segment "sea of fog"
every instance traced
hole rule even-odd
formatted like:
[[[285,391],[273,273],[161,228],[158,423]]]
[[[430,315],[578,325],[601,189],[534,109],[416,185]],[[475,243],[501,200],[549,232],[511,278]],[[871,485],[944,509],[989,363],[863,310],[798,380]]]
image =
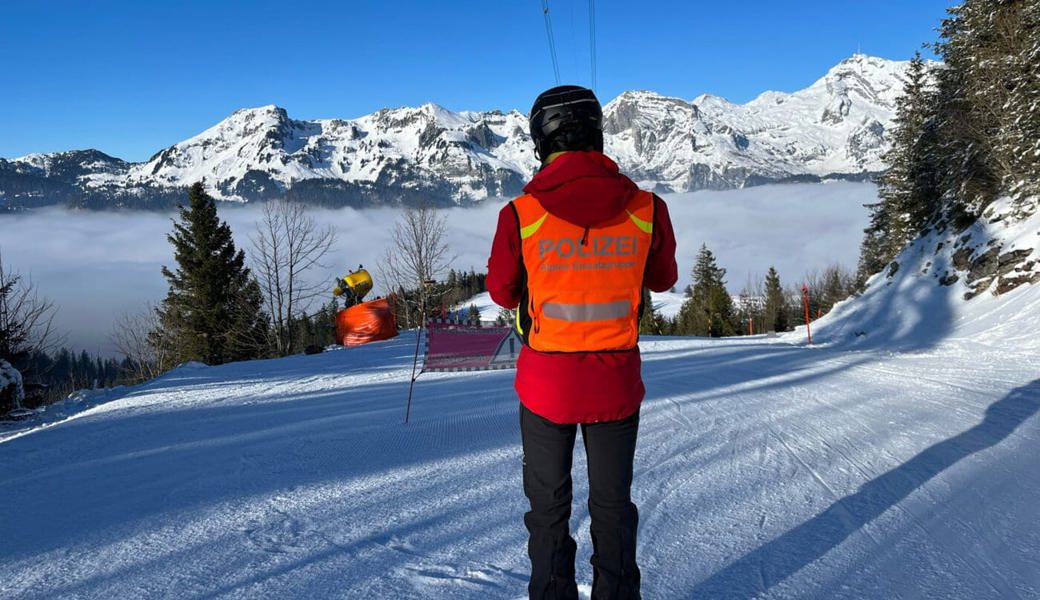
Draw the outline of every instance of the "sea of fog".
[[[174,214],[127,212],[94,212],[48,209],[28,213],[0,215],[0,248],[5,268],[20,273],[57,306],[55,324],[71,348],[109,356],[116,352],[109,339],[114,322],[124,313],[138,311],[148,303],[158,303],[168,290],[160,266],[175,267],[168,238]],[[665,196],[678,239],[679,289],[689,283],[694,258],[701,245],[706,243],[726,270],[729,288],[735,293],[774,264],[785,284],[799,281],[806,272],[836,263],[855,268],[861,236],[868,217],[865,205],[876,201],[877,188],[869,183],[835,182],[819,184],[771,185],[731,191],[705,191]],[[311,213],[318,222],[334,227],[338,239],[325,268],[312,273],[316,281],[330,281],[363,263],[378,278],[380,260],[388,246],[399,211],[393,209],[314,209]],[[504,198],[475,208],[445,209],[455,269],[485,271],[489,247]],[[260,211],[257,207],[222,206],[220,216],[230,224],[237,244],[248,252]],[[377,279],[376,293],[383,292]]]

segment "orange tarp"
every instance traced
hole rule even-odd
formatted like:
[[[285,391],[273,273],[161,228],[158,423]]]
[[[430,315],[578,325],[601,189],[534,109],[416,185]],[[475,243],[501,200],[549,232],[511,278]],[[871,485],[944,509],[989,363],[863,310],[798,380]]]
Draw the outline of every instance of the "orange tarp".
[[[387,298],[383,298],[358,304],[340,311],[337,315],[336,339],[344,346],[355,346],[374,341],[391,338],[398,335],[394,313]]]

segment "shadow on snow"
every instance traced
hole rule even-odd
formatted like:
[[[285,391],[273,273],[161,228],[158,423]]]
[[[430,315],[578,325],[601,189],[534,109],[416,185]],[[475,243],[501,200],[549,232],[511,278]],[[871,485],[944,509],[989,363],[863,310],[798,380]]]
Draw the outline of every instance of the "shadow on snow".
[[[970,429],[929,447],[901,465],[862,485],[857,492],[838,500],[818,515],[740,558],[702,582],[692,592],[692,598],[748,598],[766,592],[803,568],[823,556],[863,527],[932,479],[965,458],[1000,443],[1040,409],[1040,379],[1011,392],[988,408],[983,421]],[[764,587],[755,586],[755,581],[763,581]]]

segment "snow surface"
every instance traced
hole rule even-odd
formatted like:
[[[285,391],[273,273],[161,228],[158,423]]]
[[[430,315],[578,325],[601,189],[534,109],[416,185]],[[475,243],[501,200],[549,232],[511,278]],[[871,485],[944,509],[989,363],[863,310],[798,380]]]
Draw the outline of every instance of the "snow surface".
[[[515,598],[524,596],[527,569],[517,412],[511,372],[424,374],[416,385],[410,424],[403,423],[415,336],[407,332],[394,340],[316,355],[206,367],[192,363],[45,426],[9,426],[0,445],[0,598]],[[965,303],[957,286],[936,286],[931,275],[907,268],[817,324],[819,345],[805,346],[804,329],[774,338],[645,338],[642,345],[646,386],[632,494],[641,511],[639,554],[645,598],[1035,598],[1040,596],[1040,485],[1040,373],[1038,369],[1040,286],[1024,286],[996,299],[987,293]],[[578,544],[578,579],[586,587],[591,581],[584,454],[577,445],[573,528]]]

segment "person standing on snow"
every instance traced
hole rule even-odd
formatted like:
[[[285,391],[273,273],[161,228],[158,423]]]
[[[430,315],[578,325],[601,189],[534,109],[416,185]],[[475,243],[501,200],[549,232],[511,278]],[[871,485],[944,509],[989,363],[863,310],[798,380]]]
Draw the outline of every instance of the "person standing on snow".
[[[532,509],[523,517],[529,533],[528,552],[531,563],[529,598],[578,599],[575,577],[576,544],[569,531],[572,496],[571,467],[576,431],[580,424],[588,463],[594,599],[640,599],[640,573],[636,560],[637,508],[630,499],[640,404],[645,393],[637,343],[644,288],[664,292],[676,283],[675,239],[665,203],[655,195],[641,190],[603,153],[602,109],[593,91],[577,86],[559,86],[541,93],[529,114],[531,135],[542,166],[524,192],[501,210],[488,264],[487,287],[495,303],[517,311],[516,327],[524,343],[518,361],[515,385],[520,401],[520,426],[523,449],[523,488]]]

